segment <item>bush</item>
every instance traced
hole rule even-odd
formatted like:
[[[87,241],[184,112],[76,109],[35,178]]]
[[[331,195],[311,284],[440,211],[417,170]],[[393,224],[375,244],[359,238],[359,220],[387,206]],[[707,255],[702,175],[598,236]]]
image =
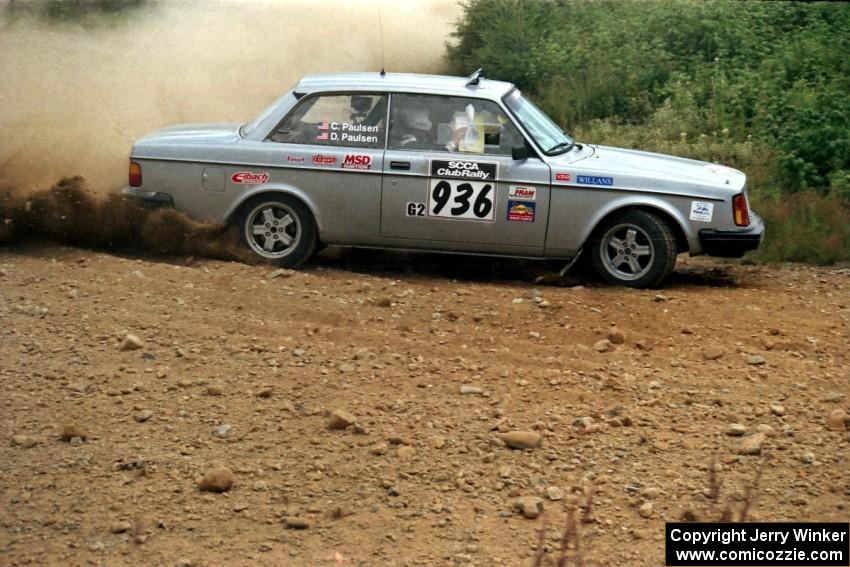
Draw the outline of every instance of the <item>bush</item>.
[[[796,242],[779,242],[764,258],[826,261],[850,257],[846,236],[820,237],[829,225],[839,236],[850,215],[850,57],[850,4],[837,3],[785,3],[670,0],[610,0],[603,2],[556,0],[469,0],[447,55],[451,70],[461,75],[483,66],[488,77],[513,81],[566,129],[583,141],[644,149],[725,163],[748,172],[753,196],[770,223],[768,241],[794,237]],[[801,238],[800,230],[811,230],[810,238]],[[792,228],[772,225],[782,223],[795,223]]]

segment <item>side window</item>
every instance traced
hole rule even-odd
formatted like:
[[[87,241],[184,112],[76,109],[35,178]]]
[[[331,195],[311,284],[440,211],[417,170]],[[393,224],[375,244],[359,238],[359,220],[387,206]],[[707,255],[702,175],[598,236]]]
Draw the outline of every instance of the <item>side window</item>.
[[[334,146],[369,148],[383,148],[386,127],[387,99],[386,95],[366,94],[335,94],[305,98],[295,109],[275,130],[267,139],[274,142]]]
[[[458,152],[474,154],[510,155],[512,147],[523,144],[522,135],[493,101],[458,97],[401,94],[393,95],[388,148],[398,150],[421,150],[443,152]]]

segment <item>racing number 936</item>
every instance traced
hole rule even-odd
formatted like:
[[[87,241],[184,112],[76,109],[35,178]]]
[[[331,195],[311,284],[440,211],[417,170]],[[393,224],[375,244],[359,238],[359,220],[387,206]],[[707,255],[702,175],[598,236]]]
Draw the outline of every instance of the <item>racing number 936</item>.
[[[460,219],[490,221],[494,220],[494,209],[495,179],[497,178],[498,164],[494,162],[488,162],[457,160],[431,160],[430,171],[428,211],[429,216]]]

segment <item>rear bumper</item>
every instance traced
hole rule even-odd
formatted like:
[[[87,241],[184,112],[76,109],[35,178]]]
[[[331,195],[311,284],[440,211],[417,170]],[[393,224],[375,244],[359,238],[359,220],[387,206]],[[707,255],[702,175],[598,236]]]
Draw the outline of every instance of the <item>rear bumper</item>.
[[[152,207],[174,207],[174,202],[170,194],[153,191],[146,191],[132,187],[126,187],[120,192],[125,196],[130,197]]]
[[[708,255],[721,257],[738,258],[742,257],[746,252],[754,250],[760,245],[765,229],[764,221],[757,215],[751,212],[751,222],[749,227],[740,230],[726,231],[707,229],[700,230],[698,234],[700,243],[704,253]]]

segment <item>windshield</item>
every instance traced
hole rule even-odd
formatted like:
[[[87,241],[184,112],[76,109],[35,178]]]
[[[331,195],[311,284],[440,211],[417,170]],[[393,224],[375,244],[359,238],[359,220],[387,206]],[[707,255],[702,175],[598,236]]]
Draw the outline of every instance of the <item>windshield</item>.
[[[248,136],[266,119],[271,115],[286,98],[290,96],[291,92],[279,98],[260,113],[257,117],[241,126],[239,132],[243,138]]]
[[[574,145],[574,140],[569,136],[538,108],[521,94],[519,90],[514,90],[504,99],[507,106],[546,155],[556,155],[570,150]]]

